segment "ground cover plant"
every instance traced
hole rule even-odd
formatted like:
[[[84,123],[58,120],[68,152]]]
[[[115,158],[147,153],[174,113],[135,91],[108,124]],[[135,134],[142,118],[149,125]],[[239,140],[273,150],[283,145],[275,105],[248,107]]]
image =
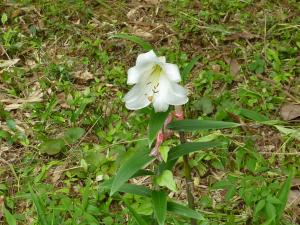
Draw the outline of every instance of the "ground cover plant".
[[[300,104],[300,7],[296,0],[274,1],[256,1],[182,0],[170,1],[148,0],[141,1],[101,0],[71,0],[39,1],[0,1],[0,220],[2,224],[216,224],[300,224],[300,177],[299,169],[300,129],[299,124]],[[135,65],[137,56],[153,49],[158,56],[165,56],[167,62],[178,65],[182,81],[178,83],[187,90],[188,102],[183,102],[184,119],[175,116],[166,127],[174,132],[171,137],[164,140],[150,157],[151,151],[155,146],[159,132],[169,114],[177,110],[171,105],[168,112],[155,112],[153,105],[134,111],[127,108],[123,97],[133,88],[127,84],[127,70]],[[191,189],[194,207],[191,203],[187,188]]]

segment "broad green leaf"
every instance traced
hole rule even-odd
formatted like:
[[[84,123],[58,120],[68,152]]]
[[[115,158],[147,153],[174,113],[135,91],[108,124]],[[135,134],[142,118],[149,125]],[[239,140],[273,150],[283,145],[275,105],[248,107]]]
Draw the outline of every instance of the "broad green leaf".
[[[232,122],[206,120],[188,119],[186,120],[174,121],[168,125],[168,128],[173,130],[184,131],[207,130],[214,129],[232,128],[240,126],[240,124]]]
[[[43,142],[40,146],[40,151],[41,153],[45,153],[50,155],[54,155],[62,151],[65,147],[65,143],[63,139],[50,139],[48,140]]]
[[[1,17],[1,21],[3,25],[7,22],[8,18],[6,13],[3,13]]]
[[[182,144],[177,146],[173,148],[169,151],[168,160],[171,160],[176,159],[184,155],[186,155],[193,152],[205,149],[224,146],[225,142],[224,141],[216,140],[215,141],[205,142],[194,142]]]
[[[118,171],[113,181],[111,189],[110,195],[112,195],[119,190],[120,187],[133,175],[139,170],[141,169],[155,159],[153,157],[149,155],[149,149],[144,146],[140,146],[142,147],[137,148],[134,153],[128,158],[126,160],[121,166]]]
[[[195,109],[200,110],[205,114],[207,115],[213,112],[214,108],[214,107],[210,98],[203,96],[205,97],[203,97],[196,101],[194,105]]]
[[[281,206],[282,203],[279,199],[273,196],[268,195],[266,199],[266,201],[272,204],[276,205],[280,204]]]
[[[119,34],[115,34],[110,36],[109,39],[114,38],[118,38],[128,40],[137,44],[141,47],[146,51],[149,51],[153,49],[153,48],[150,43],[149,43],[145,41],[141,38],[137,36],[127,34],[123,33]]]
[[[192,59],[188,64],[188,65],[185,66],[181,73],[182,79],[184,83],[185,83],[188,78],[189,75],[192,70],[199,60],[200,58],[200,56],[197,56],[193,58]]]
[[[263,199],[262,199],[256,204],[254,212],[254,217],[256,217],[261,210],[265,207],[266,201]]]
[[[241,109],[240,112],[241,115],[247,118],[255,121],[260,122],[268,121],[269,119],[269,118],[265,116],[258,113],[258,112],[246,109]]]
[[[191,209],[186,206],[173,202],[168,202],[167,205],[167,209],[168,211],[178,215],[182,216],[199,220],[205,220],[202,214],[199,213]]]
[[[41,224],[42,225],[48,225],[48,223],[45,215],[45,211],[43,207],[42,206],[41,201],[38,197],[34,192],[31,186],[29,185],[28,185],[31,197],[32,200],[34,204],[38,215],[39,221]]]
[[[155,139],[159,130],[162,128],[167,117],[168,117],[169,111],[166,112],[161,112],[155,113],[154,111],[151,115],[151,117],[149,123],[149,137],[148,135],[149,140],[149,144],[150,146]]]
[[[160,146],[159,151],[160,154],[164,162],[167,162],[168,157],[168,153],[170,149],[168,146]]]
[[[265,210],[266,216],[267,219],[272,221],[275,220],[276,216],[276,209],[273,204],[267,202],[265,206]]]
[[[132,215],[135,219],[138,225],[148,225],[148,223],[132,208],[129,203],[126,202],[124,198],[123,200],[126,206]]]
[[[72,144],[79,140],[85,133],[85,130],[81,128],[77,127],[78,128],[70,128],[65,132],[64,136],[64,140],[65,140],[67,144]]]
[[[163,225],[165,221],[166,217],[167,205],[167,196],[165,192],[163,191],[152,191],[152,201],[154,210],[154,214],[156,218],[159,225]]]
[[[177,190],[175,181],[174,181],[172,172],[170,170],[166,170],[161,173],[163,174],[161,174],[155,179],[156,183],[160,186],[162,186],[166,187],[172,191],[176,192]]]
[[[17,225],[17,223],[15,217],[3,206],[2,210],[3,209],[5,219],[8,225]]]
[[[284,212],[285,207],[287,202],[289,193],[291,187],[293,176],[294,178],[295,169],[293,168],[290,172],[287,179],[286,180],[280,190],[277,197],[281,202],[282,203],[278,206],[277,207],[277,220],[278,222]]]

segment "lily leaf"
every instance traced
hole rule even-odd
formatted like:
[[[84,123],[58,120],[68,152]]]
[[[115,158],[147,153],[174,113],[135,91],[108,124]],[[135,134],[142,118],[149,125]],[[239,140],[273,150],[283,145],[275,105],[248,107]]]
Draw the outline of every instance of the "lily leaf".
[[[183,205],[173,202],[168,202],[167,205],[167,209],[168,211],[173,213],[179,215],[194,219],[201,220],[205,220],[202,214],[195,211]]]
[[[167,207],[167,196],[165,192],[163,191],[153,191],[152,194],[152,200],[154,209],[154,213],[156,218],[159,225],[163,225],[165,221],[166,217]]]
[[[143,145],[142,145],[135,150],[134,154],[127,158],[125,162],[122,164],[115,177],[112,184],[110,195],[112,195],[119,190],[120,187],[138,171],[155,159],[151,156],[149,154],[149,149]]]
[[[186,131],[205,130],[215,129],[232,128],[237,127],[241,125],[241,124],[236,123],[232,122],[219,121],[207,120],[187,119],[186,120],[174,121],[168,125],[168,128],[173,130],[182,131]]]
[[[149,43],[145,41],[141,38],[137,36],[133,35],[125,34],[126,33],[121,33],[119,34],[115,34],[110,36],[109,39],[114,38],[118,38],[128,40],[137,44],[141,47],[146,51],[149,51],[153,49],[153,48],[150,43]]]
[[[207,149],[216,147],[220,147],[224,146],[225,142],[220,140],[213,140],[215,141],[205,142],[197,142],[185,143],[177,146],[173,148],[169,151],[168,159],[169,161],[172,160],[176,159],[184,155],[186,155],[193,152],[205,149]]]

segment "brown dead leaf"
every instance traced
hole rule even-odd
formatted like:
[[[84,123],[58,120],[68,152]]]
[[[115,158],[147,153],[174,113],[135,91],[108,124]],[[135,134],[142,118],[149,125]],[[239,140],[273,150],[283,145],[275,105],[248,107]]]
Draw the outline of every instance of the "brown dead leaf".
[[[56,184],[58,180],[62,177],[62,173],[63,174],[65,169],[65,165],[61,165],[63,166],[57,166],[51,175],[51,182],[54,184]]]
[[[213,66],[212,64],[212,69],[215,73],[219,73],[221,69],[220,65],[216,64],[214,64]]]
[[[300,203],[300,191],[298,190],[292,190],[289,192],[287,204],[287,208],[291,207],[296,206]]]
[[[296,104],[288,103],[286,104],[285,104],[281,107],[280,114],[283,120],[287,121],[292,120],[298,117],[300,117],[300,104]]]
[[[14,65],[20,61],[20,59],[16,58],[17,59],[4,60],[0,60],[0,68],[8,68]]]
[[[145,7],[142,5],[140,5],[130,10],[129,11],[126,15],[128,19],[134,21],[136,20],[138,16],[137,13],[139,9]]]
[[[89,81],[94,79],[94,75],[87,70],[85,71],[78,71],[74,73],[74,78],[80,83],[87,83]]]
[[[230,71],[233,76],[235,76],[239,73],[240,67],[240,66],[236,59],[230,58],[226,56],[225,55],[224,59],[226,63],[230,65]]]
[[[159,3],[161,1],[159,0],[144,0],[147,4],[151,4],[155,5]]]
[[[140,37],[148,41],[150,41],[154,39],[154,35],[149,32],[146,31],[141,29],[136,29],[134,32],[135,35]]]
[[[0,103],[1,102],[5,104],[6,102],[5,109],[5,110],[9,111],[21,108],[24,104],[30,103],[39,102],[43,101],[43,93],[40,89],[37,83],[32,89],[34,90],[29,94],[29,96],[25,98],[9,98],[5,99],[5,98],[0,99]]]
[[[244,32],[233,33],[235,34],[230,35],[224,39],[227,41],[231,41],[239,39],[246,39],[248,40],[260,37],[257,35],[255,35],[247,31],[242,31]]]

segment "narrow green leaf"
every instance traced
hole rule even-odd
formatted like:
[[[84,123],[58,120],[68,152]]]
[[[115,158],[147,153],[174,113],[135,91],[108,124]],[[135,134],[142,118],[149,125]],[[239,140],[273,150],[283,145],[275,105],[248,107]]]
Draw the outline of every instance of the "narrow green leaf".
[[[44,141],[40,146],[40,151],[41,153],[45,153],[50,155],[54,155],[62,151],[65,147],[65,143],[63,139],[49,139],[51,140]]]
[[[8,225],[17,225],[17,223],[15,218],[4,206],[3,208],[4,216]]]
[[[283,214],[285,209],[286,204],[288,199],[289,192],[291,187],[293,176],[294,178],[295,169],[293,168],[290,172],[287,179],[286,180],[282,186],[278,194],[277,198],[280,200],[281,204],[278,206],[277,207],[277,221],[279,221],[279,220]]]
[[[246,109],[241,109],[240,112],[241,115],[245,117],[254,121],[260,122],[264,122],[269,120],[269,118],[265,116],[258,113],[258,112]]]
[[[173,202],[168,202],[167,205],[167,209],[168,211],[178,215],[182,216],[199,220],[205,220],[202,214],[191,209],[186,206]]]
[[[48,225],[48,224],[45,214],[44,208],[43,208],[40,200],[36,194],[34,192],[31,186],[29,185],[28,185],[31,197],[32,200],[35,206],[38,216],[39,220],[41,224],[42,225]]]
[[[65,132],[64,136],[64,140],[65,140],[67,144],[72,144],[79,140],[84,134],[85,132],[86,131],[82,128],[76,127],[78,128],[70,128]]]
[[[125,183],[127,184],[123,184],[119,190],[120,192],[129,193],[133,194],[147,197],[151,197],[151,193],[152,191],[148,188],[144,186],[132,184]]]
[[[160,174],[165,170],[172,170],[172,169],[176,163],[178,158],[171,160],[166,161],[168,162],[163,162],[159,164],[157,173]]]
[[[133,178],[141,176],[150,176],[154,175],[153,171],[149,170],[141,169],[142,170],[138,170],[131,178]]]
[[[177,146],[173,148],[169,151],[168,160],[173,160],[178,158],[184,155],[186,155],[193,152],[205,149],[224,146],[225,143],[223,141],[217,140],[213,140],[215,141],[205,142],[194,142],[182,144]]]
[[[192,59],[188,64],[189,65],[185,66],[181,73],[183,82],[185,83],[188,78],[189,75],[192,70],[199,60],[200,58],[200,56],[197,56],[193,58]]]
[[[133,35],[125,34],[126,33],[122,33],[120,34],[115,34],[110,36],[109,39],[114,38],[118,38],[128,40],[137,44],[141,47],[146,51],[149,51],[153,49],[153,48],[150,43],[149,43],[145,41],[141,38],[137,36]]]
[[[137,148],[134,154],[132,155],[122,164],[115,177],[112,184],[110,195],[112,195],[117,191],[118,191],[121,186],[133,175],[139,170],[141,169],[155,159],[153,157],[149,155],[149,149],[143,146],[142,146],[138,148]]]
[[[124,198],[123,201],[130,212],[135,219],[138,225],[148,225],[148,223],[133,209],[127,201],[126,202]]]
[[[132,184],[126,183],[120,187],[118,191],[120,192],[129,193],[133,194],[147,197],[151,197],[152,191],[148,188],[144,186]],[[99,192],[102,192],[110,190],[113,182],[113,179],[111,179],[104,182],[99,185]]]
[[[156,218],[159,225],[163,225],[165,221],[166,217],[167,205],[167,196],[165,192],[163,191],[152,191],[152,199],[154,210],[154,214]]]
[[[174,121],[168,125],[168,128],[173,130],[184,131],[207,130],[214,129],[232,128],[240,126],[240,124],[232,122],[220,121],[206,120],[188,119],[186,120]]]
[[[150,146],[155,139],[158,132],[163,126],[166,119],[169,113],[169,111],[166,112],[161,112],[157,113],[153,112],[151,115],[151,117],[149,123],[149,137],[148,135],[149,140],[149,144]]]

